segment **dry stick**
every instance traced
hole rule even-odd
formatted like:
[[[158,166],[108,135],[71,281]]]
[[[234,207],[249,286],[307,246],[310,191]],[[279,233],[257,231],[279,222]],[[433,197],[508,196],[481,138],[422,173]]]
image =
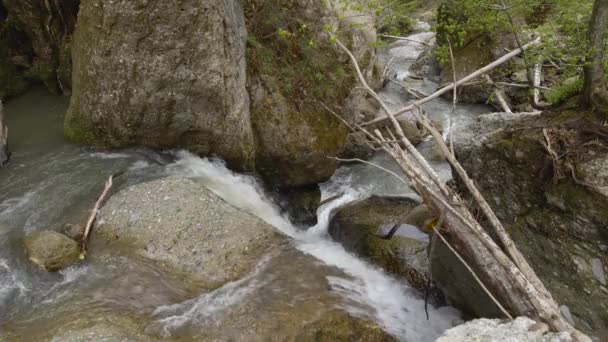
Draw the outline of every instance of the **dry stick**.
[[[92,210],[84,230],[81,243],[81,252],[79,258],[84,261],[87,253],[87,243],[89,234],[98,212],[102,202],[106,196],[113,184],[113,175],[111,175],[106,182],[104,189],[99,197]]]
[[[532,46],[538,45],[541,41],[540,37],[511,52],[491,63],[456,82],[449,85],[439,90],[425,98],[415,102],[399,110],[393,114],[395,117],[405,113],[410,112],[418,106],[419,106],[435,99],[451,90],[456,86],[462,85],[503,64],[512,58],[516,56],[526,49]],[[361,126],[366,126],[386,120],[386,117],[380,117],[365,123]]]
[[[460,255],[443,236],[439,230],[443,222],[445,216],[443,213],[440,220],[436,228],[433,228],[434,231],[441,239],[446,245],[463,264],[466,268],[471,274],[477,282],[491,299],[499,308],[508,319],[513,319],[512,315],[506,310],[484,284],[482,280],[477,276],[475,272],[472,268]],[[411,186],[405,179],[394,172],[381,166],[374,163],[357,158],[350,159],[332,158],[338,161],[347,162],[358,162],[366,164],[379,169],[390,174],[395,177],[404,184],[409,187]]]
[[[507,103],[503,95],[503,93],[501,89],[499,89],[488,74],[485,74],[484,76],[486,80],[487,80],[489,84],[495,87],[494,92],[495,95],[498,101],[504,112],[511,113],[513,113],[512,112]]]

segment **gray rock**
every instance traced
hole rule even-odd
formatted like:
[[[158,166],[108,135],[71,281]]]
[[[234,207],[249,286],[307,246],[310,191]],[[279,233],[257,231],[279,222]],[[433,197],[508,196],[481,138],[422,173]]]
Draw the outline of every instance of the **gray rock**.
[[[605,286],[606,286],[607,282],[606,281],[606,277],[603,264],[601,260],[597,258],[595,258],[591,260],[591,264],[592,272],[596,280],[601,284]]]
[[[176,274],[184,274],[198,286],[206,288],[214,288],[230,281],[238,279],[252,270],[262,256],[266,254],[282,240],[272,227],[254,216],[227,203],[196,180],[184,178],[172,177],[136,185],[123,190],[111,197],[99,214],[95,233],[103,237],[107,244],[119,244],[127,246],[131,251],[155,261],[167,270]]]
[[[575,323],[569,308],[565,305],[561,305],[559,309],[562,316],[573,326],[575,326]]]
[[[500,320],[480,319],[474,320],[450,329],[445,332],[436,342],[502,342],[506,341],[521,342],[567,342],[574,341],[569,333],[548,333],[548,328],[546,325],[537,323],[526,317],[519,317],[512,321],[508,321],[504,322]]]
[[[233,166],[239,168],[253,167],[254,143],[249,113],[249,98],[246,88],[246,63],[245,54],[247,33],[242,8],[238,0],[205,1],[189,0],[180,2],[139,0],[124,1],[82,0],[72,48],[74,76],[74,90],[65,123],[65,132],[68,138],[77,142],[117,148],[135,145],[142,145],[154,148],[182,147],[199,154],[220,156]]]
[[[25,238],[24,243],[26,251],[31,262],[51,272],[60,270],[78,261],[79,253],[79,248],[78,243],[65,235],[54,231],[45,230],[33,233]]]

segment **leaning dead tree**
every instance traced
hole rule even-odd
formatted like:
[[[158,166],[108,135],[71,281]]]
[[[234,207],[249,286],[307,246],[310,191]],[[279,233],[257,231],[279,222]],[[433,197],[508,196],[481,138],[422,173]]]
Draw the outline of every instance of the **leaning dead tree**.
[[[351,125],[342,120],[356,133],[366,138],[368,144],[389,154],[398,164],[409,180],[411,186],[439,219],[440,226],[434,228],[445,230],[451,244],[456,247],[458,254],[466,256],[466,261],[492,297],[498,301],[501,308],[505,308],[505,317],[526,316],[544,323],[554,332],[570,332],[577,341],[591,341],[587,336],[577,330],[564,319],[560,313],[558,305],[517,248],[496,215],[452,152],[445,143],[442,136],[434,127],[420,106],[460,85],[464,84],[481,76],[490,70],[522,52],[526,48],[539,43],[538,39],[506,55],[485,67],[441,89],[435,93],[397,111],[392,111],[367,83],[353,54],[338,40],[337,44],[350,58],[362,85],[366,90],[379,104],[385,116],[361,125]],[[445,185],[434,170],[405,135],[395,116],[410,111],[417,121],[425,127],[432,135],[445,156],[464,183],[478,206],[486,217],[493,234],[499,241],[494,241],[490,235],[473,215],[464,200],[453,190]],[[389,119],[389,125],[382,128],[367,128],[366,125]]]
[[[10,153],[8,149],[8,128],[4,125],[3,106],[2,101],[0,101],[0,167],[5,166],[8,161],[10,157]]]

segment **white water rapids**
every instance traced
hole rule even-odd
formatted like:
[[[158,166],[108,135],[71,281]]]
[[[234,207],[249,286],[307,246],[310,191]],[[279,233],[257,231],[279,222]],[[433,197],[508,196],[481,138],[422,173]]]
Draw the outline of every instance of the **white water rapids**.
[[[254,178],[233,173],[220,163],[199,158],[186,152],[179,152],[177,161],[168,167],[168,172],[173,175],[193,177],[203,180],[206,185],[226,201],[259,217],[293,239],[297,248],[301,251],[318,259],[327,265],[339,268],[353,278],[327,277],[331,288],[350,300],[353,304],[345,309],[356,315],[373,311],[373,319],[389,332],[403,341],[432,341],[459,319],[458,311],[450,307],[438,308],[428,307],[432,319],[427,320],[423,300],[410,288],[405,284],[396,280],[377,268],[349,253],[339,244],[331,240],[327,232],[332,213],[338,208],[366,195],[353,189],[342,188],[343,196],[318,209],[318,224],[305,231],[300,230],[281,214],[276,205],[268,199]],[[196,309],[206,311],[208,301],[231,303],[233,296],[239,297],[245,294],[246,289],[234,290],[240,286],[247,286],[247,282],[240,281],[223,287],[210,294],[205,294],[195,302],[188,301],[179,311],[183,312],[162,319],[169,324],[182,324],[185,317],[197,316]],[[175,306],[157,309],[157,314],[167,310],[175,312]],[[371,309],[362,311],[361,307]]]

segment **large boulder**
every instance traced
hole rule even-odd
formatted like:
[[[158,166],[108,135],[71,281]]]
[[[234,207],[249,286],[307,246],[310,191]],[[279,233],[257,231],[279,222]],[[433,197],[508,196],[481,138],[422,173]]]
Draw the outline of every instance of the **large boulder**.
[[[28,236],[24,239],[24,243],[26,251],[31,262],[43,268],[48,271],[52,272],[60,270],[78,261],[80,249],[78,243],[74,240],[63,234],[54,231],[45,230],[38,231]]]
[[[28,85],[33,82],[42,82],[51,92],[69,94],[71,90],[71,65],[70,44],[79,7],[80,0],[39,1],[35,0],[4,0],[0,6],[0,97],[6,98],[17,94],[25,90]]]
[[[110,199],[100,212],[95,230],[96,236],[101,236],[107,244],[125,246],[131,252],[152,260],[173,274],[182,274],[196,286],[210,289],[240,278],[252,270],[262,257],[268,253],[282,241],[279,235],[273,228],[256,217],[227,203],[196,180],[176,177],[170,177],[133,186],[119,192]]]
[[[247,35],[242,8],[238,0],[206,1],[192,0],[177,2],[140,0],[124,1],[82,0],[72,48],[74,90],[65,123],[65,136],[76,142],[115,148],[137,145],[159,148],[181,147],[202,155],[217,155],[226,160],[231,166],[242,169],[253,168],[254,142],[249,113],[249,98],[246,88],[246,65],[245,52]]]
[[[484,319],[480,319],[474,320],[447,330],[436,342],[501,342],[506,341],[529,342],[570,342],[574,340],[569,333],[548,333],[548,327],[544,324],[540,324],[526,317],[519,317],[512,321],[507,321]]]
[[[458,158],[507,229],[520,250],[558,302],[568,307],[577,328],[588,334],[597,336],[602,340],[608,338],[608,289],[603,284],[599,265],[608,265],[608,199],[605,193],[606,177],[604,170],[608,156],[605,152],[606,139],[597,133],[599,125],[581,118],[581,113],[567,111],[558,116],[548,115],[495,113],[480,116],[474,126],[457,128],[454,136],[455,150]],[[548,136],[551,140],[552,150],[562,157],[555,162],[545,146]],[[460,180],[456,179],[458,185],[464,188]]]
[[[332,175],[336,167],[335,161],[329,158],[337,156],[344,146],[348,130],[327,108],[348,116],[348,120],[355,121],[355,110],[351,110],[365,93],[354,91],[357,81],[350,60],[329,40],[328,27],[353,51],[369,81],[376,85],[378,77],[374,72],[375,51],[372,46],[376,39],[374,17],[347,9],[343,2],[335,1],[301,0],[274,1],[250,1],[246,7],[247,26],[249,31],[248,70],[252,108],[252,120],[257,146],[256,170],[270,183],[283,187],[301,186],[324,181]],[[318,21],[320,17],[328,20]]]

